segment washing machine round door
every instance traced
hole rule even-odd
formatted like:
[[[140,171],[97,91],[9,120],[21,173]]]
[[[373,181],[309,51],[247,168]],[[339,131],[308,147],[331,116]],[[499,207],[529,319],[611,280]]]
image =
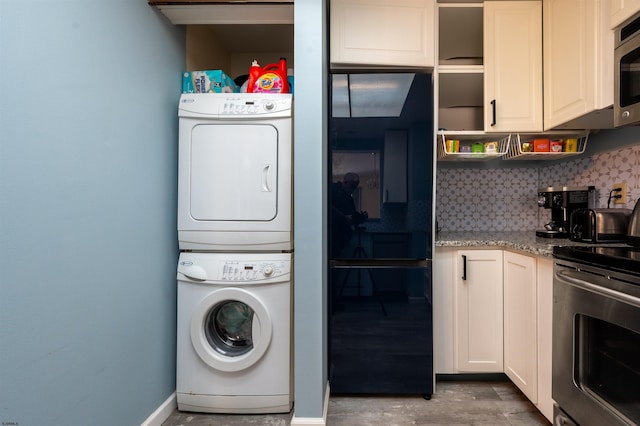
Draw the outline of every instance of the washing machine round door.
[[[201,301],[194,311],[191,321],[191,341],[199,357],[206,363],[217,370],[228,372],[234,372],[243,370],[257,363],[265,353],[271,341],[272,333],[272,324],[268,311],[262,302],[249,292],[238,288],[224,288],[210,294]]]

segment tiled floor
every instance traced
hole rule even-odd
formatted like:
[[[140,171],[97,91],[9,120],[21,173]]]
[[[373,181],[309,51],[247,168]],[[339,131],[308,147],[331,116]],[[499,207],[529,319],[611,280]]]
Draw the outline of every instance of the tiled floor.
[[[513,425],[525,426],[550,424],[511,382],[468,382],[446,381],[437,383],[437,390],[430,401],[418,396],[354,396],[334,395],[330,397],[327,422],[328,426],[358,426],[461,425],[486,426]],[[162,426],[202,426],[206,425],[219,426],[242,426],[255,425],[286,426],[290,424],[292,414],[268,415],[230,415],[175,412]]]

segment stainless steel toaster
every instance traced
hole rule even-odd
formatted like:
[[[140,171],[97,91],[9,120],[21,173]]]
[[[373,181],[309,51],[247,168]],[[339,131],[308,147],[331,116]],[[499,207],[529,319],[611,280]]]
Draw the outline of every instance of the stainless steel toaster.
[[[631,213],[631,209],[617,209],[598,208],[594,209],[579,209],[572,212],[570,220],[570,239],[573,241],[593,243],[622,242],[626,242]]]

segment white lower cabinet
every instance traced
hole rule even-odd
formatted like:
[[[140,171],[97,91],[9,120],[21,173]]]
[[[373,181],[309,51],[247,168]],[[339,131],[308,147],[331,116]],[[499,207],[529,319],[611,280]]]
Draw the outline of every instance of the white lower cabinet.
[[[456,258],[457,249],[449,247],[436,247],[433,260],[433,283],[432,287],[433,307],[433,348],[434,370],[435,374],[452,374],[457,372],[454,363],[454,277],[455,271],[454,262]]]
[[[537,335],[536,258],[506,251],[503,255],[504,269],[504,372],[534,404],[538,401],[537,384]]]
[[[460,250],[449,247],[436,247],[433,264],[434,372],[440,374],[503,372],[503,367],[502,272],[502,250]]]
[[[503,317],[502,313],[503,299],[503,281],[502,250],[459,250],[455,263],[456,277],[454,291],[454,360],[457,372],[503,372]]]
[[[536,405],[539,410],[549,421],[553,423],[552,376],[552,317],[553,295],[553,261],[547,258],[537,257],[537,342],[538,396]]]
[[[434,372],[441,374],[503,372],[513,381],[550,422],[553,418],[553,401],[551,396],[552,354],[551,350],[552,322],[552,297],[553,263],[551,259],[511,252],[507,250],[469,249],[462,250],[452,247],[436,247],[433,265]]]

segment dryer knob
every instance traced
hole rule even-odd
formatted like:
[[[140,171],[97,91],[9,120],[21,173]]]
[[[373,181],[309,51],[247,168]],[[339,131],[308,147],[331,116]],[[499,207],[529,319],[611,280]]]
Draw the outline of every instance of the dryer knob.
[[[272,275],[274,271],[272,266],[270,265],[266,265],[263,271],[264,275],[268,277]]]

